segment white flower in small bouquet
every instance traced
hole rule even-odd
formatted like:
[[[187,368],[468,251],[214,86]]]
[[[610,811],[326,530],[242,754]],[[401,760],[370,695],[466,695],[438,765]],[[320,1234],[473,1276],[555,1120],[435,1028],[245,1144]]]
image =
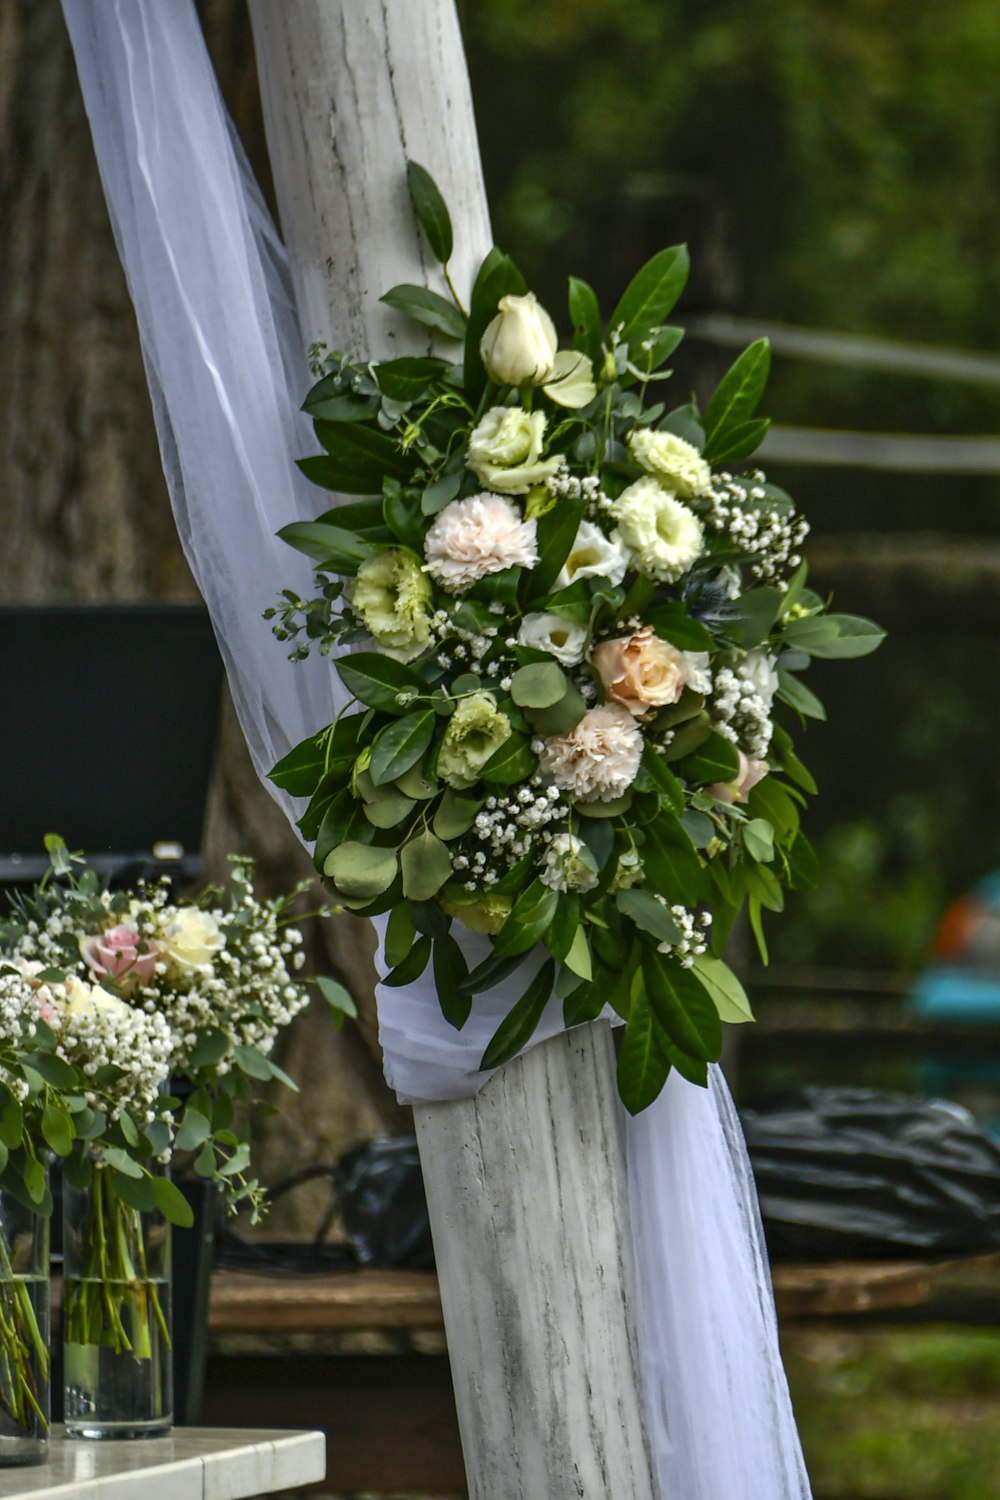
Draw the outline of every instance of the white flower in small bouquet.
[[[638,271],[605,321],[592,288],[574,276],[569,283],[571,347],[560,349],[557,328],[506,255],[494,248],[480,267],[465,310],[446,270],[454,238],[448,211],[427,171],[410,163],[412,201],[450,295],[398,285],[382,300],[464,345],[461,362],[415,355],[375,362],[314,350],[317,382],[305,400],[322,451],[298,465],[321,488],[362,497],[285,528],[280,535],[316,562],[317,595],[305,600],[288,590],[267,614],[297,660],[314,647],[328,653],[352,701],[333,723],[295,749],[270,772],[275,784],[310,801],[298,825],[339,904],[362,913],[390,912],[385,949],[390,986],[412,982],[431,964],[445,1017],[462,1027],[478,993],[509,976],[541,945],[546,955],[482,1055],[485,1069],[526,1045],[550,1000],[560,1001],[567,1026],[597,1017],[609,1004],[626,1025],[619,1057],[619,1092],[633,1113],[656,1098],[671,1068],[701,1085],[721,1047],[722,1023],[753,1019],[743,988],[721,958],[728,933],[744,904],[764,961],[763,910],[781,911],[785,890],[813,884],[816,861],[799,819],[813,779],[795,752],[790,728],[825,711],[801,676],[813,658],[857,658],[876,648],[884,633],[869,620],[834,612],[809,585],[800,549],[809,529],[790,498],[751,462],[769,424],[756,414],[770,367],[766,340],[742,353],[703,409],[693,399],[671,406],[667,363],[684,331],[667,321],[687,281],[685,248],[665,248]],[[491,934],[491,954],[470,972],[450,924]]]

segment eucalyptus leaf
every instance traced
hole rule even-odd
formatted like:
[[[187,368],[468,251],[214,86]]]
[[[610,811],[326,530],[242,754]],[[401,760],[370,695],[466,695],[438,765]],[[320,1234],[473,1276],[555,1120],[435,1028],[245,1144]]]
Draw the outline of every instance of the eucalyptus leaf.
[[[553,706],[565,696],[568,680],[562,668],[554,662],[534,663],[519,667],[512,677],[510,692],[514,702],[522,707],[544,709]]]
[[[344,895],[362,901],[372,900],[390,887],[397,874],[397,850],[367,846],[356,841],[349,841],[340,845],[329,854],[324,863],[323,872]]]
[[[400,854],[404,895],[409,899],[419,901],[430,900],[450,878],[452,873],[451,858],[447,846],[428,829],[405,843]]]

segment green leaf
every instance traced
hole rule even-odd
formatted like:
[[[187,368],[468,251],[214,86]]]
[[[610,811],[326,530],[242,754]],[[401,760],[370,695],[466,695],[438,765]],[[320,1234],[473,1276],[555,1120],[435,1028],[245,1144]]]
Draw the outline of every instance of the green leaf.
[[[440,783],[424,774],[424,767],[419,764],[409,769],[396,779],[396,788],[412,801],[426,801],[440,793]]]
[[[644,991],[640,988],[633,998],[631,1009],[618,1056],[617,1077],[620,1096],[630,1114],[635,1115],[649,1106],[660,1094],[670,1070],[670,1064],[658,1038],[650,1005]]]
[[[498,748],[480,770],[480,775],[483,780],[494,783],[509,784],[522,781],[531,776],[537,768],[537,760],[530,748],[530,742],[527,737],[515,732]]]
[[[408,403],[417,400],[434,380],[439,378],[448,367],[443,360],[425,356],[404,356],[372,366],[372,370],[381,390],[394,401]]]
[[[438,187],[428,171],[415,161],[407,160],[407,181],[414,209],[432,252],[439,261],[445,264],[450,260],[453,249],[453,231],[447,207]]]
[[[151,1178],[153,1194],[157,1207],[167,1221],[181,1228],[191,1228],[194,1222],[193,1210],[183,1193],[168,1177],[153,1173]]]
[[[295,796],[312,796],[330,770],[349,766],[358,754],[357,734],[363,715],[357,714],[345,717],[329,728],[297,745],[273,767],[267,776],[275,785]]]
[[[686,284],[689,268],[689,259],[686,247],[682,245],[664,249],[652,257],[636,274],[630,282],[611,316],[608,324],[609,336],[620,328],[620,340],[631,345],[638,344],[652,330],[661,324],[676,304]],[[639,350],[631,351],[634,359]]]
[[[542,709],[526,709],[526,716],[536,733],[545,737],[566,734],[578,724],[587,710],[587,703],[575,685],[567,679],[565,692],[561,698],[550,707]]]
[[[754,419],[725,429],[717,434],[706,447],[706,451],[712,462],[716,465],[748,457],[759,447],[770,425],[770,419]]]
[[[719,1057],[722,1044],[722,1028],[718,1012],[704,985],[692,969],[685,968],[676,960],[647,949],[642,957],[642,970],[645,990],[657,1021],[670,1041],[689,1057],[713,1061]]]
[[[766,777],[751,790],[746,807],[753,819],[766,818],[781,842],[793,838],[799,827],[799,810],[792,796],[779,780],[772,775]]]
[[[799,678],[780,666],[778,670],[779,686],[777,696],[783,701],[803,715],[823,722],[826,718],[826,711],[821,701]]]
[[[769,962],[768,948],[763,930],[761,906],[760,900],[754,895],[750,895],[748,902],[748,913],[751,929],[753,933],[761,961],[766,966]]]
[[[652,888],[665,897],[669,903],[678,902],[691,907],[707,892],[707,876],[685,832],[676,821],[662,815],[645,829],[645,841],[640,850],[646,874]]]
[[[198,1176],[205,1178],[210,1178],[214,1176],[216,1171],[216,1156],[214,1144],[210,1140],[202,1147],[194,1161],[194,1169]]]
[[[280,529],[277,534],[280,539],[320,564],[340,573],[355,575],[361,562],[372,556],[377,549],[373,544],[340,527],[316,521],[312,522],[293,522]]]
[[[325,450],[327,482],[323,486],[344,493],[381,496],[384,478],[390,477],[406,482],[413,470],[414,458],[402,452],[396,437],[371,426],[354,423],[337,423],[320,419],[314,422],[315,435]],[[311,460],[299,460],[299,468]],[[321,454],[315,461],[323,462]]]
[[[365,901],[372,900],[388,889],[395,879],[397,871],[397,850],[371,847],[352,840],[341,844],[327,855],[322,872],[333,881],[339,891],[349,898]]]
[[[433,709],[425,708],[398,719],[381,730],[373,742],[369,773],[376,788],[392,782],[420,760],[432,739],[436,718]]]
[[[433,941],[433,970],[436,990],[442,1013],[447,1021],[456,1029],[462,1029],[470,1013],[473,998],[460,988],[468,976],[468,966],[460,945],[449,932]]]
[[[34,1070],[45,1082],[58,1089],[72,1089],[76,1087],[78,1080],[77,1072],[72,1066],[56,1055],[47,1053],[20,1053],[18,1055],[23,1064]]]
[[[411,904],[407,901],[402,901],[392,909],[386,929],[384,941],[384,953],[385,961],[391,968],[403,962],[410,951],[416,938],[416,930],[413,922]]]
[[[244,1073],[260,1081],[270,1080],[273,1075],[272,1065],[266,1057],[255,1047],[243,1044],[239,1044],[234,1047],[234,1058],[237,1064]]]
[[[692,444],[699,452],[703,451],[705,443],[705,433],[697,403],[691,402],[668,413],[659,424],[659,429],[674,433]]]
[[[656,635],[683,650],[704,651],[714,649],[715,643],[710,633],[702,623],[690,615],[684,605],[679,602],[668,602],[651,608],[644,616],[645,622],[652,626]]]
[[[310,393],[302,407],[313,419],[322,419],[335,422],[360,422],[369,420],[377,414],[380,404],[378,395],[364,395],[351,392],[330,393],[324,397]]]
[[[710,738],[712,732],[711,721],[707,712],[700,709],[689,719],[681,723],[674,733],[673,738],[663,751],[662,759],[672,763],[682,759],[692,753]]]
[[[678,941],[680,933],[670,911],[649,892],[634,888],[617,892],[615,899],[618,910],[631,919],[637,927],[654,937],[657,941],[672,944]]]
[[[572,893],[560,893],[552,919],[544,934],[545,945],[559,962],[564,962],[580,924],[580,898]]]
[[[560,666],[555,661],[530,663],[517,669],[512,678],[510,691],[513,701],[521,707],[543,709],[551,707],[556,704],[565,696],[568,685],[568,679]]]
[[[753,1021],[754,1017],[746,992],[737,977],[722,960],[706,954],[693,957],[693,969],[715,1005],[722,1022],[739,1023]]]
[[[422,901],[431,899],[450,878],[452,873],[451,858],[447,846],[430,831],[426,830],[403,845],[400,856],[404,894],[408,899]]]
[[[111,1176],[116,1195],[131,1208],[139,1212],[149,1212],[157,1206],[151,1178],[143,1173],[138,1178],[112,1170]]]
[[[559,897],[558,892],[535,879],[515,903],[494,943],[493,958],[499,959],[525,953],[541,941],[556,912]]]
[[[568,311],[574,328],[573,347],[586,354],[593,364],[600,358],[601,344],[601,317],[596,295],[589,283],[570,275],[568,294]]]
[[[78,1191],[85,1191],[90,1184],[93,1173],[92,1159],[88,1153],[84,1152],[74,1152],[62,1162],[61,1169],[64,1179],[74,1188]]]
[[[379,300],[394,309],[404,313],[423,325],[430,327],[452,339],[461,340],[465,337],[466,318],[453,303],[438,293],[413,284],[399,284],[383,295]]]
[[[761,644],[770,633],[777,619],[783,604],[783,597],[779,589],[769,587],[762,587],[745,592],[735,603],[725,619],[726,634],[730,636],[747,651]]]
[[[705,457],[711,459],[714,455],[714,443],[734,427],[752,417],[766,386],[770,367],[770,347],[767,339],[759,339],[741,354],[719,384],[704,414],[704,424],[706,436]]]
[[[784,643],[808,654],[820,654],[812,649],[816,646],[838,636],[838,627],[834,619],[828,616],[812,615],[793,620],[784,627]]]
[[[211,1135],[211,1124],[208,1118],[189,1104],[186,1108],[174,1142],[175,1148],[179,1151],[191,1151],[202,1145]]]
[[[689,782],[702,784],[729,783],[738,775],[740,766],[737,748],[727,739],[714,731],[701,747],[684,760],[681,769],[685,779]]]
[[[795,838],[788,853],[790,883],[795,889],[806,890],[814,888],[819,880],[819,863],[811,843],[800,831]]]
[[[324,1000],[336,1014],[346,1016],[352,1019],[357,1019],[358,1014],[356,1005],[350,993],[343,984],[326,976],[316,976],[314,981]]]
[[[71,1152],[74,1135],[74,1129],[72,1120],[66,1108],[50,1096],[46,1101],[42,1114],[41,1125],[42,1134],[47,1144],[58,1157],[66,1157]]]
[[[577,928],[572,942],[564,960],[565,967],[585,981],[590,981],[592,977],[592,963],[590,949],[583,926]]]
[[[645,740],[642,753],[642,767],[653,783],[662,801],[670,810],[679,815],[683,812],[685,804],[684,789],[677,777],[649,742]]]
[[[433,831],[439,838],[447,842],[458,838],[470,829],[477,814],[483,805],[482,800],[459,796],[456,792],[450,788],[446,789],[433,819]]]
[[[424,935],[415,942],[406,956],[390,973],[385,976],[382,983],[390,987],[401,987],[411,983],[422,974],[431,956],[432,948],[432,939],[428,936]]]
[[[107,1165],[113,1168],[124,1176],[134,1179],[141,1179],[144,1175],[143,1168],[125,1151],[120,1148],[112,1146],[106,1146],[102,1153]]]
[[[813,656],[829,659],[850,659],[862,657],[876,650],[885,638],[886,632],[874,622],[865,618],[842,614],[831,614],[823,617],[826,623],[837,625],[837,637],[806,648]]]
[[[385,830],[396,826],[409,816],[415,806],[414,800],[398,790],[397,786],[390,785],[376,788],[373,796],[365,798],[363,805],[363,811],[366,818],[374,827]]]
[[[766,819],[754,818],[744,824],[742,828],[743,842],[748,854],[757,862],[767,863],[774,859],[774,831],[771,824]]]
[[[389,713],[400,714],[407,712],[415,697],[426,693],[426,687],[421,678],[406,665],[374,652],[353,652],[335,662],[337,673],[350,694],[369,706]]]
[[[374,837],[373,828],[365,816],[365,804],[354,797],[350,790],[345,789],[330,800],[325,809],[316,837],[314,856],[315,867],[322,872],[329,854],[339,845],[349,842],[370,843]]]
[[[504,1018],[484,1052],[480,1065],[483,1070],[499,1066],[526,1046],[538,1025],[550,997],[555,973],[555,965],[552,959],[546,959],[524,993]]]
[[[196,1070],[214,1065],[225,1056],[229,1048],[230,1040],[227,1034],[217,1027],[207,1027],[199,1031],[197,1041],[191,1055],[191,1067]]]

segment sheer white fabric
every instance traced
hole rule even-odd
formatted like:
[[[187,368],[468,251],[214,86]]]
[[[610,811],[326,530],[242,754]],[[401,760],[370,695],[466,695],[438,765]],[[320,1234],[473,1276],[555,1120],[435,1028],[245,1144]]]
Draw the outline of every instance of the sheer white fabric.
[[[63,0],[113,225],[136,310],[170,494],[188,560],[211,613],[244,732],[261,775],[293,744],[329,722],[339,705],[337,675],[319,658],[291,668],[259,614],[280,585],[309,591],[309,566],[273,537],[279,526],[323,508],[322,496],[298,478],[292,462],[315,445],[296,407],[307,380],[282,249],[226,116],[190,0]],[[639,1332],[646,1378],[649,1423],[664,1500],[807,1500],[809,1493],[777,1346],[772,1298],[749,1162],[721,1075],[706,1092],[672,1076],[659,1102],[628,1125],[629,1187],[640,1290]],[[484,1046],[516,991],[495,990],[478,999],[468,1026],[458,1034],[443,1021],[429,976],[402,992],[379,988],[379,1013],[387,1079],[405,1101],[467,1097],[487,1080],[476,1068]],[[543,1041],[561,1028],[558,1006],[552,1005],[534,1040]]]

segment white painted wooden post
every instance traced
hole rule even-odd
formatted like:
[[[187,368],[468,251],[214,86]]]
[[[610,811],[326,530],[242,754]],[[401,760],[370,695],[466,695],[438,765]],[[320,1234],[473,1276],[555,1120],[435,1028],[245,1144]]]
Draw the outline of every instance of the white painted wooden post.
[[[645,1432],[634,1327],[633,1260],[627,1213],[622,1121],[615,1088],[612,1041],[607,1026],[591,1025],[550,1041],[502,1068],[477,1098],[417,1107],[415,1116],[432,1224],[470,1495],[480,1500],[652,1500],[658,1495]],[[320,338],[338,348],[380,357],[421,346],[420,335],[377,302],[378,296],[398,281],[436,284],[433,264],[417,238],[403,178],[406,157],[418,160],[436,176],[457,226],[454,280],[464,289],[491,241],[464,56],[452,0],[250,0],[267,133],[282,226],[292,263],[304,343]]]

